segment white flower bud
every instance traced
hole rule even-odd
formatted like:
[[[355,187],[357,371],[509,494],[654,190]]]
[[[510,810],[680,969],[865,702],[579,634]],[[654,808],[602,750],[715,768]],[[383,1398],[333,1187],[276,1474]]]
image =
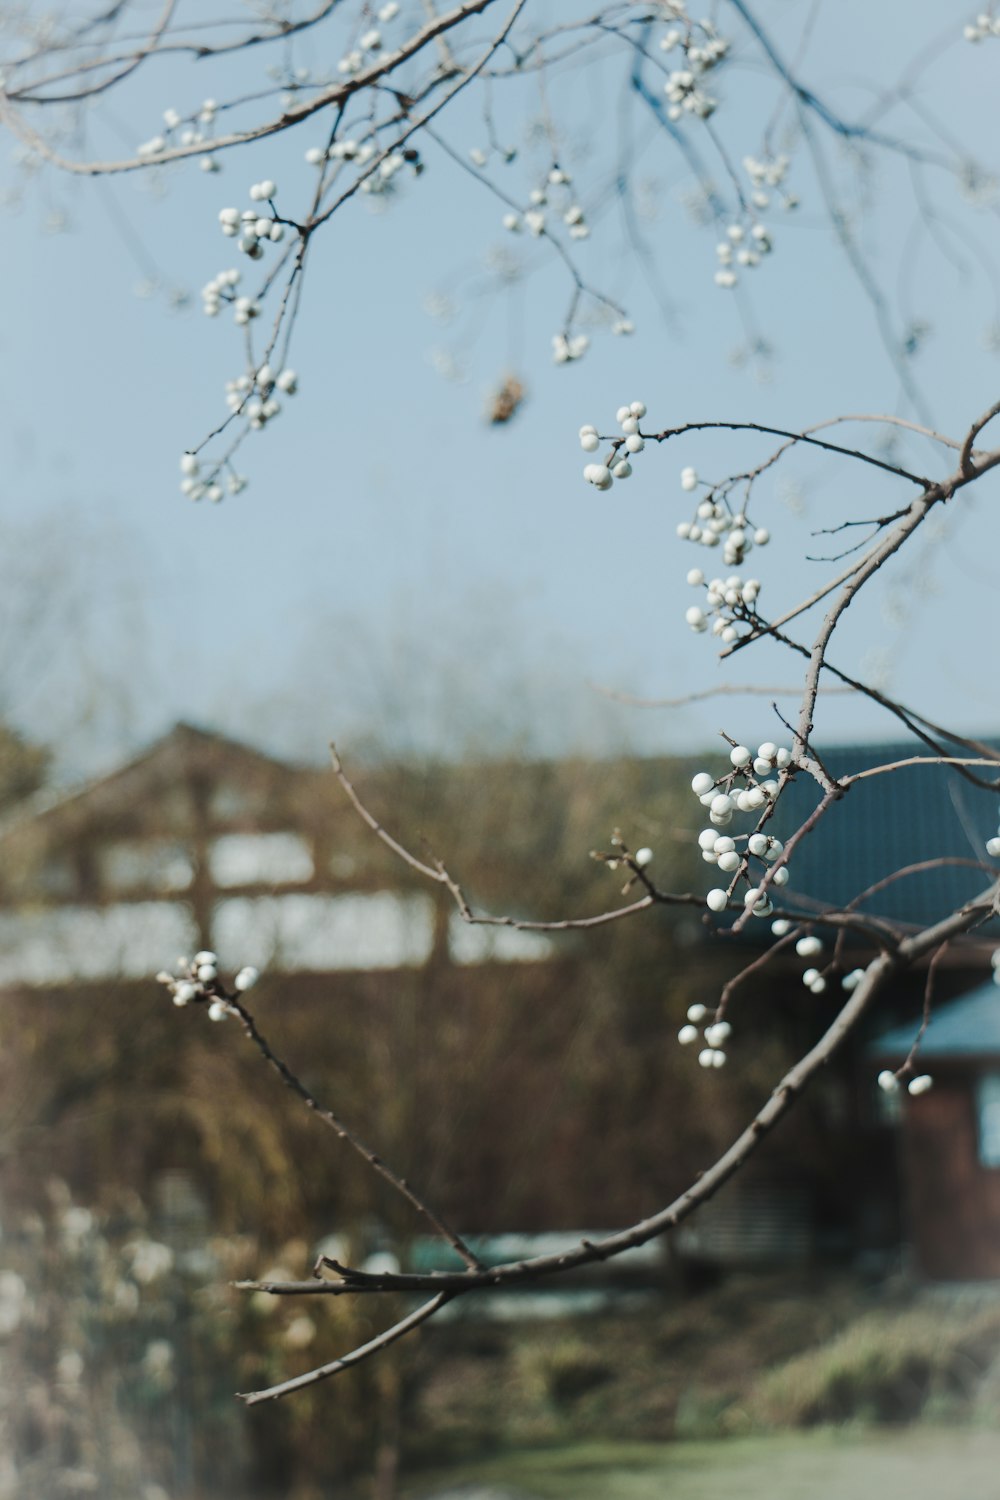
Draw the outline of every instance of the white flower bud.
[[[652,861],[654,856],[651,848],[647,847],[643,847],[638,850],[634,857],[635,864],[641,868],[647,867]]]
[[[708,1013],[708,1008],[703,1004],[699,1003],[695,1003],[688,1007],[686,1014],[689,1021],[696,1023],[700,1023]]]
[[[710,910],[717,913],[722,911],[726,908],[728,901],[727,895],[725,890],[720,888],[714,888],[708,892],[706,899],[706,903]]]
[[[691,783],[691,788],[694,793],[700,797],[706,794],[714,785],[714,778],[706,772],[700,771],[694,776]]]
[[[747,747],[740,745],[733,748],[730,753],[730,760],[734,767],[739,768],[746,766],[751,761],[751,752]]]
[[[243,992],[253,987],[259,979],[259,972],[254,966],[245,966],[237,974],[234,981],[234,986],[237,991]]]
[[[895,1073],[890,1070],[883,1070],[878,1074],[877,1081],[878,1087],[883,1091],[887,1093],[892,1093],[896,1092],[899,1086]]]
[[[696,1026],[688,1024],[681,1027],[678,1033],[678,1040],[681,1045],[687,1046],[697,1041],[699,1037],[699,1033]]]
[[[680,482],[682,490],[690,492],[696,489],[698,484],[698,476],[696,470],[692,467],[686,467],[681,471]]]
[[[933,1076],[924,1074],[913,1078],[908,1082],[908,1093],[912,1096],[918,1096],[929,1091],[933,1086]]]

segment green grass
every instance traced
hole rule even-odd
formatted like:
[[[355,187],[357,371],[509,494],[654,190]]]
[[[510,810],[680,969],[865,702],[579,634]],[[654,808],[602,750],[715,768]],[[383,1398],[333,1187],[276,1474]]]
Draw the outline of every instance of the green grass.
[[[996,1500],[1000,1492],[1000,1435],[988,1432],[913,1429],[857,1436],[843,1431],[668,1444],[589,1443],[534,1451],[512,1451],[431,1474],[403,1487],[404,1500],[418,1500],[470,1485],[494,1486],[537,1500],[726,1500],[909,1500]]]

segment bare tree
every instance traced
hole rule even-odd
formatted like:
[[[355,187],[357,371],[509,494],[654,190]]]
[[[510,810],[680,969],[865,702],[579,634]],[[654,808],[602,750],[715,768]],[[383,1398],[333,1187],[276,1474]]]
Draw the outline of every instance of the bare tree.
[[[122,3],[60,27],[23,21],[5,67],[0,117],[23,143],[27,161],[84,176],[157,173],[195,159],[211,174],[225,157],[266,139],[299,151],[307,125],[314,186],[296,203],[269,178],[253,184],[248,207],[222,206],[218,225],[261,279],[248,293],[235,267],[213,278],[202,292],[206,314],[232,313],[246,368],[229,383],[228,410],[181,459],[183,493],[217,501],[246,483],[234,460],[249,433],[268,427],[300,383],[289,358],[314,246],[362,196],[385,202],[432,160],[452,159],[475,190],[492,195],[506,232],[529,246],[518,273],[551,256],[566,276],[567,304],[550,338],[558,365],[586,356],[592,328],[627,336],[633,325],[627,306],[584,276],[576,252],[610,202],[622,202],[629,250],[643,263],[644,245],[633,211],[638,186],[627,151],[596,151],[588,182],[575,182],[563,155],[579,118],[564,108],[563,82],[592,67],[618,70],[629,112],[668,143],[718,241],[707,280],[723,293],[742,288],[770,258],[778,235],[763,217],[795,210],[800,172],[859,284],[907,412],[837,414],[803,429],[716,417],[672,425],[640,400],[620,406],[614,420],[580,427],[585,480],[602,494],[652,466],[654,449],[681,451],[679,542],[722,559],[718,577],[692,565],[686,623],[695,636],[711,635],[737,669],[768,646],[782,655],[795,682],[796,709],[787,717],[774,706],[777,739],[752,746],[726,730],[727,769],[698,772],[691,785],[706,824],[697,841],[719,881],[708,893],[660,888],[654,853],[619,834],[596,856],[625,886],[607,908],[533,920],[478,909],[447,862],[409,848],[370,809],[334,751],[333,771],[360,819],[414,874],[447,891],[464,922],[548,932],[633,920],[659,906],[686,906],[732,934],[770,917],[774,943],[725,982],[712,1010],[694,1009],[678,1035],[707,1070],[725,1065],[743,981],[794,946],[810,992],[843,991],[835,1021],[780,1079],[738,1137],[684,1192],[641,1221],[568,1252],[488,1267],[425,1197],[291,1070],[262,1033],[245,998],[257,975],[248,967],[226,984],[208,951],[162,979],[177,1004],[237,1017],[248,1039],[301,1103],[367,1164],[460,1259],[454,1272],[364,1271],[323,1256],[310,1280],[247,1284],[274,1297],[422,1298],[371,1340],[305,1374],[244,1396],[249,1404],[273,1400],[358,1364],[424,1323],[455,1299],[534,1281],[615,1256],[673,1230],[738,1171],[899,973],[925,964],[929,1012],[936,960],[949,946],[987,942],[980,930],[998,913],[997,836],[973,853],[982,891],[930,925],[916,926],[871,915],[861,889],[850,902],[807,903],[792,896],[797,850],[866,777],[895,774],[899,761],[833,777],[823,761],[825,689],[865,696],[918,742],[929,776],[957,775],[992,797],[1000,788],[997,753],[890,696],[855,664],[842,625],[858,597],[887,590],[899,559],[1000,464],[989,430],[1000,402],[945,433],[929,411],[912,366],[925,326],[897,316],[866,252],[857,217],[873,162],[891,163],[909,174],[921,233],[954,249],[975,243],[945,224],[927,185],[950,179],[979,204],[991,202],[992,176],[925,107],[916,85],[934,66],[938,50],[925,50],[857,116],[840,114],[797,68],[795,38],[771,32],[745,0],[727,0],[710,19],[692,20],[682,2],[601,4],[575,16],[524,1],[470,0],[439,12],[433,3],[283,5],[205,22],[168,0],[150,31]],[[840,497],[824,531],[832,546],[819,588],[750,576],[747,559],[769,545],[767,487],[806,452],[837,465]],[[110,155],[95,104],[164,66],[195,66],[217,91],[191,113],[167,108],[159,133],[126,155]],[[724,131],[726,77],[756,78],[740,159]],[[815,806],[783,842],[770,830],[792,780],[815,784]],[[503,131],[530,95],[540,126],[527,174]],[[941,18],[959,45],[990,44],[1000,33],[990,11],[961,26],[945,6]],[[918,1067],[918,1033],[910,1058],[880,1086],[920,1095],[932,1082]],[[300,69],[294,49],[304,40],[334,65]],[[763,353],[749,303],[742,305],[752,353]],[[866,961],[851,968],[847,937],[861,939]],[[508,391],[497,409],[507,421],[520,401]],[[457,146],[473,119],[480,145]],[[280,59],[260,77],[260,57]]]

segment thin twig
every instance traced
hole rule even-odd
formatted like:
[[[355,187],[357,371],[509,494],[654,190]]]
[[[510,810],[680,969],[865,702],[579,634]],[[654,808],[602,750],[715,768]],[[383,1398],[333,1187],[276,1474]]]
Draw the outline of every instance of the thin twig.
[[[272,1068],[277,1072],[288,1087],[299,1096],[312,1111],[344,1141],[427,1221],[436,1233],[449,1243],[468,1267],[481,1269],[480,1262],[455,1231],[446,1224],[413,1189],[406,1180],[401,1178],[347,1126],[330,1110],[323,1106],[271,1047],[260,1031],[246,1004],[235,995],[225,994],[225,1000],[229,1007],[239,1018],[246,1034]]]

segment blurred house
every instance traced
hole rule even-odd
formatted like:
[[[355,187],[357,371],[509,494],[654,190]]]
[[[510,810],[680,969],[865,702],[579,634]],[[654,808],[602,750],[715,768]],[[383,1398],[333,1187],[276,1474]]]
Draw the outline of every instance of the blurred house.
[[[675,1039],[689,1003],[712,1003],[734,967],[733,943],[705,943],[705,916],[695,907],[655,907],[641,918],[576,933],[466,924],[448,888],[413,869],[367,828],[329,770],[289,765],[219,735],[181,724],[139,757],[72,794],[28,799],[0,825],[0,1014],[22,1035],[38,1084],[36,1141],[62,1141],[60,1167],[94,1173],[102,1150],[115,1152],[115,1170],[138,1188],[196,1177],[224,1227],[256,1178],[273,1233],[385,1218],[386,1205],[350,1163],[313,1171],[314,1127],[263,1074],[259,1058],[195,1014],[176,1014],[151,978],[179,956],[210,947],[228,972],[252,963],[266,973],[253,1005],[263,1027],[287,1059],[468,1231],[491,1234],[620,1225],[658,1209],[727,1146],[791,1059],[813,1043],[843,999],[838,979],[820,996],[803,989],[804,961],[785,951],[743,986],[733,1004],[737,1068],[707,1074]],[[631,846],[652,845],[656,882],[675,891],[715,882],[695,846],[702,815],[687,788],[697,763],[664,759],[372,769],[362,777],[366,804],[402,843],[430,866],[442,855],[477,911],[555,920],[621,905],[621,875],[587,856],[621,826]],[[769,1139],[750,1168],[684,1225],[672,1251],[687,1263],[722,1268],[871,1253],[881,1265],[899,1252],[895,1137],[884,1121],[867,1046],[875,1032],[920,1010],[924,973],[907,974],[796,1107],[796,1121]],[[859,909],[897,922],[926,925],[982,887],[981,847],[995,829],[996,799],[939,767],[913,766],[859,783],[795,852],[789,903],[815,915],[872,887]],[[954,943],[937,965],[936,990],[942,1002],[982,982],[989,943]],[[844,748],[825,757],[834,776],[910,756],[913,745]],[[817,786],[801,777],[783,795],[773,827],[786,838],[816,805]],[[769,942],[769,922],[753,922],[742,946]],[[865,942],[852,941],[844,968],[866,961]],[[220,1116],[240,1152],[225,1151],[217,1136]],[[73,1024],[81,1039],[57,1048],[59,1029]]]
[[[934,1010],[919,1047],[917,1069],[933,1074],[933,1090],[917,1097],[895,1094],[887,1096],[886,1108],[898,1129],[900,1163],[905,1199],[905,1222],[919,1272],[937,1280],[1000,1279],[1000,986],[991,980],[970,994]],[[914,1045],[915,1027],[911,1024],[887,1031],[872,1042],[868,1053],[875,1067],[897,1068]]]

